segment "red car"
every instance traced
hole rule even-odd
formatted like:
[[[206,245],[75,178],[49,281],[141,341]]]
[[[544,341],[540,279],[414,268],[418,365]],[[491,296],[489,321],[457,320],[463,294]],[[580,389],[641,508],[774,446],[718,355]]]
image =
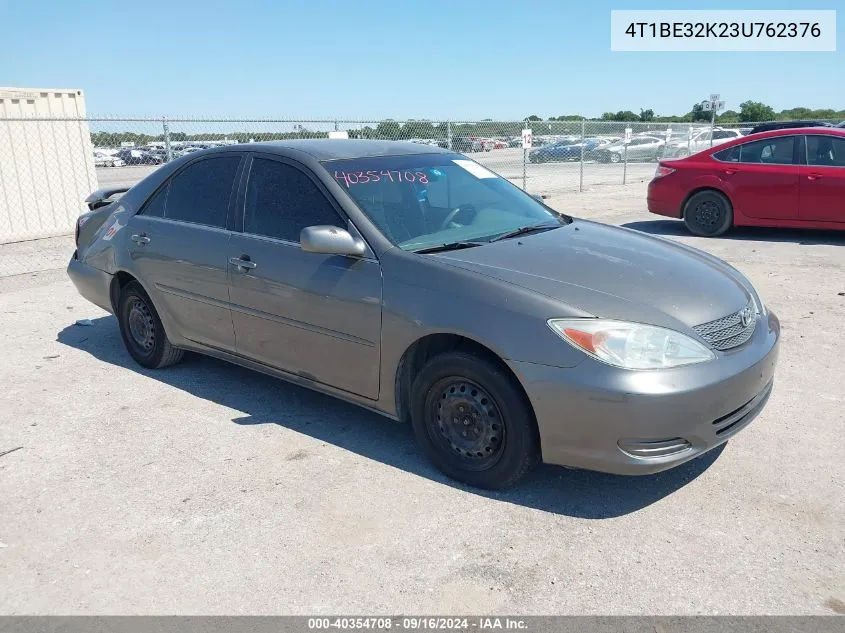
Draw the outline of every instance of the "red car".
[[[775,130],[742,137],[682,159],[660,161],[653,179],[648,186],[648,208],[651,213],[682,219],[693,234],[701,236],[719,236],[734,226],[756,226],[845,230],[845,129],[812,127]]]

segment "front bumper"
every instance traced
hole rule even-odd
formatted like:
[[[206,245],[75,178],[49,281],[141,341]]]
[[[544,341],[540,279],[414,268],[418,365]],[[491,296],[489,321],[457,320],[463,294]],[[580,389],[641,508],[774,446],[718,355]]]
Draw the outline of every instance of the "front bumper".
[[[77,290],[85,299],[107,311],[113,313],[110,296],[110,291],[112,275],[88,265],[78,259],[75,252],[68,265],[67,273]]]
[[[719,353],[716,360],[696,365],[661,371],[633,371],[618,369],[589,358],[574,368],[561,368],[513,361],[511,367],[520,379],[533,406],[539,429],[543,462],[618,474],[635,475],[656,473],[684,463],[723,443],[751,422],[765,406],[771,391],[778,354],[780,327],[776,314],[769,312],[760,317],[755,333],[750,341],[737,349]]]

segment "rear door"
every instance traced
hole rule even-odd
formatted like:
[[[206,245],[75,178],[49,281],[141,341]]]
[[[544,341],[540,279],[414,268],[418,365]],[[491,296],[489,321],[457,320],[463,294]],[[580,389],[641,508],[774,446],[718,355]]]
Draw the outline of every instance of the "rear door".
[[[243,214],[238,227],[244,232],[233,234],[228,251],[231,275],[230,290],[238,353],[261,363],[371,399],[377,399],[379,388],[382,283],[380,263],[373,257],[358,258],[305,252],[300,249],[299,234],[304,227],[316,225],[332,225],[347,229],[349,224],[323,187],[303,166],[274,156],[256,155],[250,162],[242,204]]]
[[[805,136],[806,164],[800,166],[800,219],[810,221],[845,222],[845,138],[831,135],[811,134]]]
[[[128,223],[129,246],[135,273],[146,289],[167,326],[174,327],[178,336],[223,350],[234,351],[235,343],[231,312],[229,308],[227,251],[231,233],[227,226],[227,220],[234,203],[234,188],[241,161],[239,154],[225,154],[201,159],[190,164],[178,172],[154,194]]]
[[[712,155],[720,164],[716,171],[724,183],[735,208],[745,216],[763,219],[797,219],[799,212],[799,182],[798,145],[796,136],[778,136],[733,146]]]

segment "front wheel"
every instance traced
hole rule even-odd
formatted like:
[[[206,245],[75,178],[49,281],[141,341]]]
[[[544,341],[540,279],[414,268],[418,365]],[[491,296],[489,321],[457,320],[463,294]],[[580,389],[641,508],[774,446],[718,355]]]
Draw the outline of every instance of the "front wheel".
[[[617,163],[621,162],[621,155],[617,153],[611,153],[609,157],[610,162],[613,163]]]
[[[127,350],[134,360],[144,367],[152,369],[161,368],[177,363],[183,358],[184,352],[171,344],[165,332],[159,316],[148,295],[137,282],[131,282],[122,289],[119,299],[117,313],[120,331]]]
[[[690,197],[683,209],[684,224],[694,235],[706,237],[715,237],[723,234],[731,228],[733,221],[733,213],[731,205],[727,198],[719,192],[712,190],[699,192]]]
[[[448,476],[472,486],[488,489],[499,489],[512,486],[540,460],[539,438],[533,414],[522,392],[512,378],[495,365],[471,354],[459,352],[449,352],[434,357],[422,369],[414,381],[411,393],[411,418],[417,440],[437,467]]]

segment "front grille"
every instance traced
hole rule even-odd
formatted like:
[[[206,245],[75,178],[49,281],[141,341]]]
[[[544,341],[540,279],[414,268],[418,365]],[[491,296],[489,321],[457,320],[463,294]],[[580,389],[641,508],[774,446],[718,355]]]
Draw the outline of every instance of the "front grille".
[[[751,338],[756,328],[758,315],[753,301],[749,301],[746,307],[736,312],[726,316],[694,327],[695,331],[714,348],[721,351],[728,350],[743,344]],[[744,313],[750,317],[747,325],[743,325],[742,318]]]

